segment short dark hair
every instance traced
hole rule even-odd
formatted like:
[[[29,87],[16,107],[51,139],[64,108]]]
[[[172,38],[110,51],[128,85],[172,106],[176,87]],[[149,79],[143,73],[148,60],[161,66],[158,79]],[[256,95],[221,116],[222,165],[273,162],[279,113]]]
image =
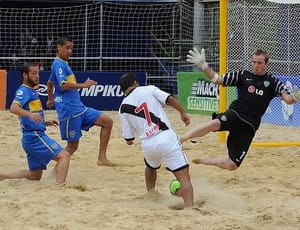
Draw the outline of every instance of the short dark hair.
[[[28,74],[30,69],[30,67],[34,67],[39,66],[35,63],[27,62],[23,64],[20,68],[21,75],[23,76],[23,72],[24,73]]]
[[[119,85],[121,86],[121,89],[123,92],[131,86],[133,86],[134,82],[137,81],[137,78],[135,74],[131,72],[129,73],[125,73],[127,74],[122,75],[119,81]]]
[[[253,55],[261,55],[265,56],[265,63],[268,63],[269,61],[269,52],[268,54],[267,50],[260,48],[256,49],[253,53]]]
[[[56,42],[56,44],[62,46],[67,42],[73,42],[72,38],[66,35],[62,35],[64,36],[59,37]]]

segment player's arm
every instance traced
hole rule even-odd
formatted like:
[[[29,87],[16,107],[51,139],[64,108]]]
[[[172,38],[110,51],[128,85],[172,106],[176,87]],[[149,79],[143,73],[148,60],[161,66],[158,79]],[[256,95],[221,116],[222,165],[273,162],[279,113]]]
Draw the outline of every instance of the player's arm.
[[[294,86],[293,92],[290,94],[286,92],[282,93],[281,98],[284,101],[288,104],[292,104],[300,100],[300,92],[297,86]]]
[[[10,112],[21,117],[26,117],[30,118],[35,121],[37,122],[41,122],[43,120],[42,116],[39,115],[41,114],[35,113],[31,113],[31,112],[26,110],[22,108],[21,104],[19,102],[13,101],[10,107]]]
[[[48,80],[47,83],[47,90],[48,98],[46,104],[48,108],[52,108],[54,105],[54,100],[53,91],[54,87],[52,82]]]
[[[181,106],[179,102],[174,96],[170,95],[167,100],[167,104],[170,106],[171,106],[179,112],[181,116],[181,120],[183,121],[186,126],[190,124],[190,119],[188,115],[185,111],[183,107]]]
[[[195,46],[192,50],[191,49],[187,55],[187,62],[191,63],[198,66],[214,84],[221,85],[223,84],[223,80],[213,69],[209,67],[205,57],[205,51],[202,47],[201,52],[200,54],[198,50]]]
[[[87,80],[85,82],[81,83],[74,83],[66,81],[62,81],[61,84],[61,86],[62,90],[72,90],[77,89],[88,88],[93,85],[97,85],[97,81],[95,81],[89,78],[87,78]]]

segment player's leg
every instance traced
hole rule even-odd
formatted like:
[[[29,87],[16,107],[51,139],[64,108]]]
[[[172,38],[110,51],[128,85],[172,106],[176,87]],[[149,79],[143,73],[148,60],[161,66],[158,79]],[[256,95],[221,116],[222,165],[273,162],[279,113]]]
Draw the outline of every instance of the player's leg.
[[[18,179],[25,178],[31,180],[39,180],[41,179],[43,170],[41,169],[37,169],[39,170],[28,171],[30,170],[20,170],[12,172],[6,173],[1,173],[0,176],[0,181],[6,179]]]
[[[70,157],[68,152],[65,151],[61,145],[51,138],[46,135],[45,133],[41,133],[35,132],[35,136],[32,140],[23,138],[23,146],[25,151],[26,151],[29,168],[30,172],[29,179],[40,179],[42,175],[42,170],[46,170],[48,165],[51,160],[54,160],[58,161],[54,169],[55,169],[56,183],[64,183],[68,169]]]
[[[157,178],[157,170],[146,165],[145,170],[145,179],[146,187],[148,192],[155,189],[156,182]]]
[[[106,152],[107,152],[107,147],[110,139],[112,127],[113,125],[113,120],[107,115],[100,111],[96,110],[92,108],[88,108],[86,112],[83,114],[81,128],[83,130],[88,131],[90,127],[95,126],[93,125],[100,126],[101,128],[99,138],[99,144],[100,142],[99,149],[97,163],[98,165],[113,166],[117,165],[113,163],[108,160]]]
[[[181,143],[182,143],[190,139],[197,137],[201,137],[205,135],[210,132],[219,130],[221,125],[221,123],[218,119],[214,119],[212,120],[202,124],[200,124],[188,131],[183,135],[180,138]]]
[[[180,182],[180,188],[176,193],[176,195],[180,196],[183,198],[185,207],[189,207],[193,206],[193,189],[192,184],[190,178],[189,172],[189,168],[188,166],[178,171],[173,171],[173,173],[175,176]]]
[[[176,195],[183,197],[185,207],[191,207],[193,204],[193,189],[190,178],[189,171],[189,164],[186,155],[183,150],[182,146],[175,132],[171,130],[168,131],[165,131],[160,134],[160,140],[157,141],[161,149],[165,150],[164,158],[166,162],[166,166],[167,170],[171,171],[180,182],[181,186]]]
[[[67,151],[70,155],[74,155],[73,154],[78,148],[79,144],[79,140],[75,140],[77,141],[67,141],[67,146],[66,144],[65,151]]]
[[[232,170],[236,170],[240,166],[248,151],[250,145],[255,134],[255,130],[251,126],[244,122],[237,119],[235,122],[237,126],[232,129],[229,133],[227,140],[228,157],[219,158],[211,155],[203,159],[194,159],[192,163],[210,165],[218,167],[222,169]]]
[[[229,156],[220,158],[212,155],[210,155],[202,159],[193,159],[192,162],[196,164],[201,164],[215,166],[222,169],[235,170],[239,167],[236,164]],[[227,147],[229,152],[235,150],[235,142],[239,140],[235,139],[238,138],[232,133],[234,132],[229,132],[229,134],[227,138]]]
[[[66,179],[68,171],[70,160],[70,155],[66,150],[62,150],[57,154],[53,160],[57,161],[56,166],[55,164],[56,182],[60,184],[60,183],[64,183]]]
[[[209,165],[215,166],[223,169],[234,170],[236,170],[238,167],[236,165],[229,157],[219,158],[212,155],[210,155],[205,158],[201,159],[193,159],[192,162],[196,164],[200,164]]]
[[[113,124],[113,120],[107,115],[103,113],[101,113],[101,114],[95,122],[94,124],[98,126],[101,126],[100,135],[100,142],[98,158],[97,163],[99,165],[114,166],[117,165],[113,163],[108,160],[106,152],[107,152],[107,148],[110,138]]]
[[[79,140],[82,135],[81,128],[81,116],[76,116],[78,117],[67,119],[68,120],[63,120],[59,122],[60,131],[61,137],[62,140],[66,140],[67,142],[67,146],[66,144],[65,150],[71,155],[78,149],[79,145]]]

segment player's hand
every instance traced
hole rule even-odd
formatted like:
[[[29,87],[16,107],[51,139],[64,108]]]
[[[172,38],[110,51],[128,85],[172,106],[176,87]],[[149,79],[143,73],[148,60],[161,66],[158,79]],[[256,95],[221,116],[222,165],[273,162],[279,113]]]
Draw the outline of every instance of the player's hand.
[[[190,118],[186,113],[182,113],[184,114],[181,114],[181,119],[184,123],[186,127],[187,126],[190,124]]]
[[[36,122],[42,122],[43,121],[43,117],[38,113],[31,113],[30,118]]]
[[[93,85],[97,85],[97,81],[95,81],[89,78],[87,78],[87,79],[84,83],[85,87],[87,87],[87,88]]]
[[[48,108],[52,108],[54,105],[54,101],[52,100],[47,100],[46,105]]]
[[[296,86],[294,86],[293,89],[293,94],[292,94],[297,102],[298,101],[300,100],[300,92],[298,87]]]
[[[58,125],[58,121],[56,120],[48,120],[50,121],[46,121],[46,126],[53,126],[57,127]]]
[[[187,62],[191,63],[200,67],[203,71],[208,68],[208,64],[205,59],[205,50],[203,47],[200,54],[198,50],[195,46],[191,51],[190,49],[187,55]]]

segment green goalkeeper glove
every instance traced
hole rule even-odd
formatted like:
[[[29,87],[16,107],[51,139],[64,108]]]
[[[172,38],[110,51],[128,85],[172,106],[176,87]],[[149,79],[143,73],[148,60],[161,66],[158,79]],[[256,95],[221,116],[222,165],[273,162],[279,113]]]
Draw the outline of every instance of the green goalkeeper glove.
[[[292,94],[297,102],[298,101],[300,100],[300,92],[297,86],[294,86],[293,89],[293,93]]]
[[[205,51],[202,47],[201,52],[200,54],[198,50],[195,46],[192,50],[189,50],[187,57],[187,62],[189,62],[200,67],[203,71],[208,68],[208,64],[205,59]]]

